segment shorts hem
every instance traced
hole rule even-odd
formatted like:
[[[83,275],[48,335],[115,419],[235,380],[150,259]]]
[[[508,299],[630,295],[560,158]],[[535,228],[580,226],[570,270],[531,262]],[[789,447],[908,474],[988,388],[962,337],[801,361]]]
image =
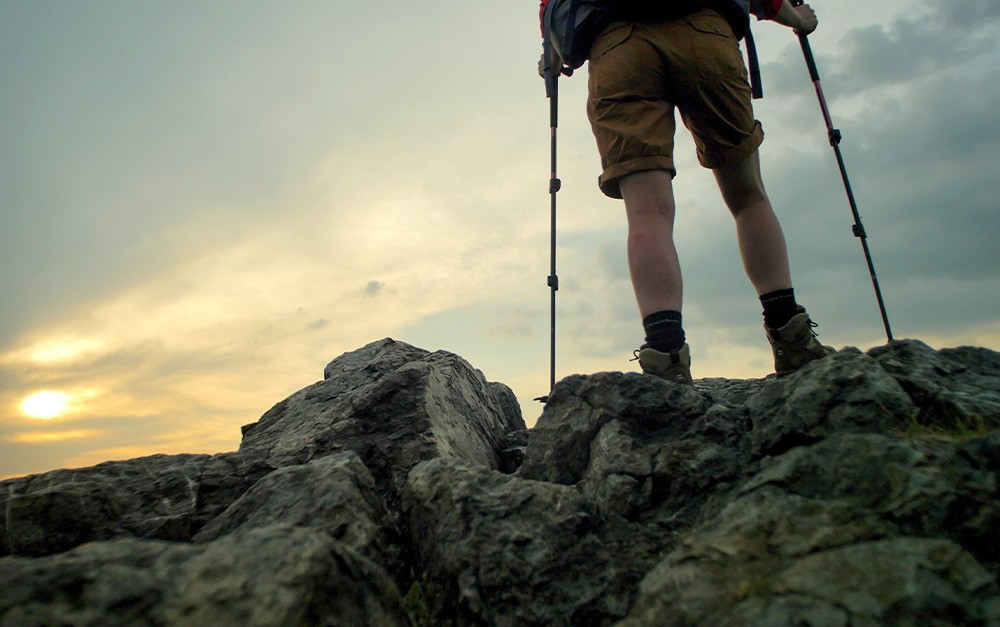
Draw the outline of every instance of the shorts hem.
[[[712,155],[698,153],[699,162],[705,167],[710,169],[714,169],[738,163],[742,161],[748,157],[759,148],[763,141],[764,134],[760,122],[755,120],[755,127],[751,134],[739,144],[728,149],[724,152]]]

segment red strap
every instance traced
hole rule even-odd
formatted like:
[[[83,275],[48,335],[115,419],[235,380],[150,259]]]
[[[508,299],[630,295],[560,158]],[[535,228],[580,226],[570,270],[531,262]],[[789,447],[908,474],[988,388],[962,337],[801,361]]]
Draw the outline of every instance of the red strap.
[[[762,0],[761,4],[764,11],[763,19],[771,19],[778,14],[779,11],[785,0]]]
[[[548,4],[549,4],[550,0],[541,0],[540,5],[539,18],[542,35],[544,38],[544,13]]]

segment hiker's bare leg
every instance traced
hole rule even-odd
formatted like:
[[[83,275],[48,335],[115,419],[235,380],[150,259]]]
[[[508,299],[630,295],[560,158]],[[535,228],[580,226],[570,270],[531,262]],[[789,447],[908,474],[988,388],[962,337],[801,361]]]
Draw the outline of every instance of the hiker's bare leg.
[[[713,170],[724,200],[735,219],[740,252],[745,270],[758,295],[764,294],[792,287],[786,244],[781,227],[764,188],[760,170],[759,152],[755,152],[738,164],[727,166]]]
[[[666,310],[681,311],[682,301],[682,281],[680,265],[672,236],[675,210],[672,188],[671,175],[665,171],[644,171],[625,176],[620,182],[620,189],[625,203],[628,225],[627,256],[633,288],[641,317],[645,317],[653,313]]]

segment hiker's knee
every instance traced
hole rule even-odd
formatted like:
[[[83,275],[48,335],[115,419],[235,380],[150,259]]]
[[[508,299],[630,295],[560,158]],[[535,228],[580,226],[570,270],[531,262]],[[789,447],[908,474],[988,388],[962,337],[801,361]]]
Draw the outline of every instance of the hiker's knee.
[[[727,206],[734,216],[738,214],[746,208],[768,200],[760,169],[759,155],[756,151],[745,159],[737,163],[721,166],[713,171],[724,200]]]
[[[667,217],[672,220],[674,212],[674,202],[671,177],[669,172],[661,170],[648,170],[634,173],[619,179],[619,185],[630,221],[639,216],[653,214]]]

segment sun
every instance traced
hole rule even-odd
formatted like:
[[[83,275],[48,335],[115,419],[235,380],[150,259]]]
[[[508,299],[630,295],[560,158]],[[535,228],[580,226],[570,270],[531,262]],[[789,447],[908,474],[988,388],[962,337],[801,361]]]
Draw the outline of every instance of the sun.
[[[44,419],[49,419],[57,417],[65,412],[70,398],[66,393],[45,390],[24,398],[20,404],[20,408],[23,414],[30,417]]]

